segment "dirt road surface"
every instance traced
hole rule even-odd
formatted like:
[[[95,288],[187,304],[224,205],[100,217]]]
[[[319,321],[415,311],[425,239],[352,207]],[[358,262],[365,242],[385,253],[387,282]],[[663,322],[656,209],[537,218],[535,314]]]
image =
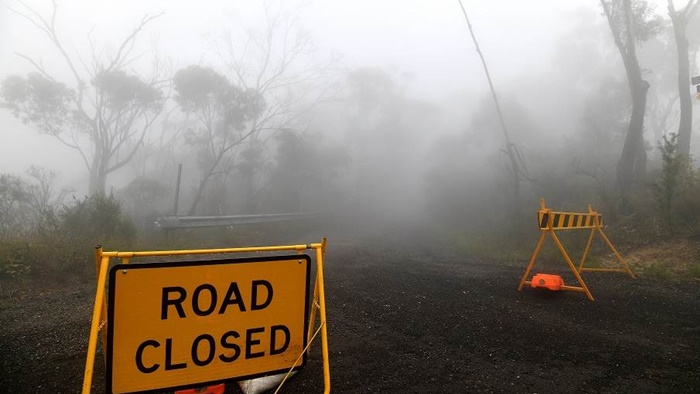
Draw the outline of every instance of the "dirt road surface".
[[[696,281],[635,279],[616,273],[588,273],[585,277],[597,301],[590,303],[582,293],[516,290],[525,265],[478,262],[450,252],[414,231],[389,232],[376,237],[340,236],[329,239],[326,274],[332,393],[461,393],[484,392],[530,393],[574,392],[613,393],[700,393],[700,286]],[[82,383],[94,289],[92,282],[52,284],[30,282],[17,286],[3,284],[0,300],[0,393],[78,393]],[[314,343],[306,368],[282,387],[281,393],[306,393],[323,392],[320,343]],[[97,360],[93,392],[104,392],[104,369],[101,352]],[[240,393],[236,385],[228,385],[227,392]]]

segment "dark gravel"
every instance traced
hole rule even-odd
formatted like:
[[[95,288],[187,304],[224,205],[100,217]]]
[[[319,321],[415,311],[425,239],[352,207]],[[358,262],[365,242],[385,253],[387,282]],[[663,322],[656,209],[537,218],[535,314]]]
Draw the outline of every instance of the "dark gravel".
[[[633,279],[620,274],[590,273],[584,276],[597,301],[589,302],[583,294],[570,292],[515,291],[526,264],[493,264],[475,262],[448,252],[415,231],[390,232],[376,238],[361,236],[340,236],[329,239],[326,270],[329,337],[333,393],[445,393],[490,392],[526,393],[572,392],[631,393],[645,392],[700,393],[700,286],[696,282],[667,280]],[[0,298],[1,393],[77,393],[81,389],[94,287],[90,282],[55,284],[29,282],[22,285],[3,283]],[[307,366],[280,391],[286,393],[322,392],[323,385],[319,342],[313,346]],[[104,369],[100,353],[96,364],[94,392],[103,392]],[[232,384],[227,391],[240,392]]]

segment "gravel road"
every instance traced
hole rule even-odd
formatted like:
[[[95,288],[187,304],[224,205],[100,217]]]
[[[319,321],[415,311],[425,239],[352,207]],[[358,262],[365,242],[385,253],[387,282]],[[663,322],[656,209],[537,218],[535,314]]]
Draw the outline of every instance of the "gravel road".
[[[585,277],[597,301],[589,302],[583,294],[570,292],[515,291],[525,264],[489,264],[451,253],[413,231],[393,231],[374,237],[356,235],[330,237],[326,271],[329,339],[331,354],[332,391],[338,393],[597,392],[604,393],[641,392],[700,393],[700,285],[696,282],[670,280],[632,279],[621,274],[589,273]],[[63,283],[44,282],[4,283],[0,289],[0,313],[1,393],[76,393],[80,391],[87,346],[94,287],[92,282],[75,280]],[[306,367],[283,387],[281,393],[321,393],[323,386],[319,344],[313,345]],[[104,365],[99,353],[95,374],[93,392],[104,392]],[[233,385],[228,385],[227,392],[241,392]]]

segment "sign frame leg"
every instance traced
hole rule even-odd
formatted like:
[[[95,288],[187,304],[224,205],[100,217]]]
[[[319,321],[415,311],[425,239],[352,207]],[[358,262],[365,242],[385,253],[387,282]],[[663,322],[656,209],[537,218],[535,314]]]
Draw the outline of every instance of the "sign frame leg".
[[[90,333],[88,345],[88,353],[84,373],[82,393],[89,394],[91,389],[98,338],[104,305],[105,299],[105,288],[109,261],[109,257],[101,256],[101,247],[96,254],[99,253],[100,257],[100,262],[98,268],[98,273],[97,286]]]

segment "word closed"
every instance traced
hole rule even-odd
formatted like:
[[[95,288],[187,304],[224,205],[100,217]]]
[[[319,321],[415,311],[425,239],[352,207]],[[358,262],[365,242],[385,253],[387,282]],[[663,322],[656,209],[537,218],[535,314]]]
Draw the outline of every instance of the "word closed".
[[[110,281],[107,376],[108,392],[127,392],[174,388],[235,378],[252,377],[303,366],[306,357],[301,357],[306,342],[310,257],[296,255],[283,257],[152,264],[117,265],[110,272]]]

